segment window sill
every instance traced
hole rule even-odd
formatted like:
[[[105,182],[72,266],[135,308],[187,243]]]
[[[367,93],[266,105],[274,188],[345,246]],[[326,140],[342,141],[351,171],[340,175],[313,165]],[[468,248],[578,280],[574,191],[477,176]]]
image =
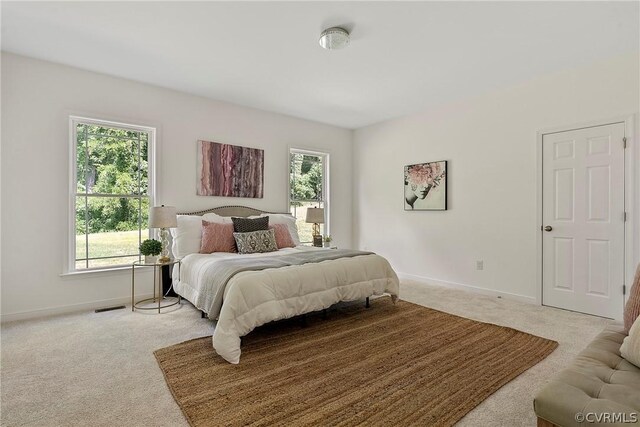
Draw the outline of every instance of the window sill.
[[[96,269],[83,270],[70,272],[61,273],[59,277],[66,278],[76,278],[92,276],[102,276],[117,275],[121,275],[125,273],[130,274],[132,266],[122,266],[110,268]]]

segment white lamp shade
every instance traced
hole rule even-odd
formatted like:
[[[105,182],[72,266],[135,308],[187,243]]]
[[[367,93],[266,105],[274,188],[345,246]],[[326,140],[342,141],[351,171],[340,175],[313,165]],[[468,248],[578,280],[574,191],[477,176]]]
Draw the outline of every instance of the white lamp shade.
[[[304,220],[308,223],[316,223],[320,224],[324,223],[324,208],[308,208],[306,214],[306,220]]]
[[[166,206],[162,205],[162,206],[150,208],[149,219],[149,228],[170,228],[177,227],[177,211],[175,207],[171,206]]]

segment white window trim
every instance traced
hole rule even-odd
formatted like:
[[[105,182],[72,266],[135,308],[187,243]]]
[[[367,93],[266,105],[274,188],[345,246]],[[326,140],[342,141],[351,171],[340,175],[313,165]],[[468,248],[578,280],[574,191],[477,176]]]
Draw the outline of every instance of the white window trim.
[[[295,153],[314,156],[323,157],[323,188],[324,198],[323,202],[324,206],[324,231],[326,235],[330,235],[330,173],[330,152],[306,149],[289,146],[287,157],[287,165],[290,169],[291,154]],[[287,211],[290,212],[291,204],[290,172],[287,172]]]
[[[77,190],[76,175],[77,171],[76,158],[77,144],[76,129],[78,123],[115,127],[128,130],[145,132],[149,133],[148,146],[148,197],[150,206],[155,206],[156,182],[156,171],[155,167],[156,151],[156,127],[132,124],[73,115],[69,118],[69,159],[68,218],[66,258],[62,276],[72,276],[81,274],[113,272],[121,271],[130,267],[119,265],[108,267],[98,267],[78,270],[75,266],[76,253],[75,228],[75,199]]]

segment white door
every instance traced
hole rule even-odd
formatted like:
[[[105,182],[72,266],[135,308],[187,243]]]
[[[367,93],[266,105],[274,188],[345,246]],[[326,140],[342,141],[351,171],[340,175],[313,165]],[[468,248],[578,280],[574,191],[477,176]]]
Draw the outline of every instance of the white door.
[[[624,301],[623,291],[624,277],[624,123],[618,123],[544,135],[543,140],[543,252],[543,304],[555,307],[621,320]]]

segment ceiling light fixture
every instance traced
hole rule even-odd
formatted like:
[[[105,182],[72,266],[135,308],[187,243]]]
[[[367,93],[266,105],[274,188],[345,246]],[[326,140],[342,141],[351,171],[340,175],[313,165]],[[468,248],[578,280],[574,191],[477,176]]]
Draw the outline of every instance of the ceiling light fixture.
[[[320,46],[326,49],[331,50],[340,49],[345,47],[349,44],[350,40],[350,36],[348,31],[342,28],[338,27],[334,27],[326,29],[322,32],[319,41]]]

